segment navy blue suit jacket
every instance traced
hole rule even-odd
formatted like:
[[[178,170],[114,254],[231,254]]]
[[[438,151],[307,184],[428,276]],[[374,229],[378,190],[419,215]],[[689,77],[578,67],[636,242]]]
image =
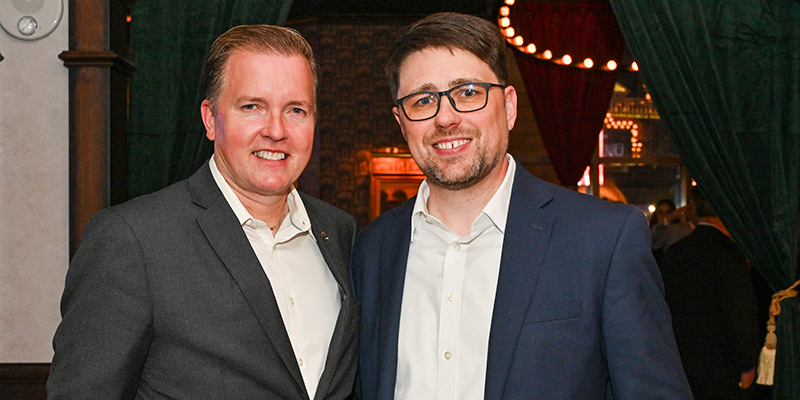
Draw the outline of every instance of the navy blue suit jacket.
[[[539,180],[517,164],[504,241],[489,342],[484,399],[692,399],[675,343],[661,277],[650,250],[650,234],[644,214],[634,207],[608,202]],[[399,319],[410,238],[411,220],[414,198],[383,214],[360,234],[353,251],[352,268],[355,295],[362,305],[361,350],[356,392],[361,398],[373,400],[393,399],[396,378]]]

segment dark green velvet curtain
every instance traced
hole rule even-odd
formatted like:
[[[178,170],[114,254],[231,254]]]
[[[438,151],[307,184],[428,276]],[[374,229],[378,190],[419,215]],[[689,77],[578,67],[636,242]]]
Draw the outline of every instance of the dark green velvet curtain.
[[[800,181],[800,4],[797,0],[610,0],[630,49],[639,64],[642,77],[674,145],[701,189],[746,255],[775,291],[785,289],[797,280],[798,232],[798,198]],[[783,301],[776,334],[778,338],[774,398],[783,400],[800,399],[800,324],[797,298]]]
[[[130,56],[137,69],[130,80],[130,112],[128,194],[130,198],[157,190],[191,175],[213,152],[212,143],[205,138],[205,131],[200,116],[200,105],[204,97],[200,77],[209,47],[215,38],[231,27],[244,24],[265,24],[282,25],[286,19],[293,0],[139,0],[133,5],[130,32],[131,43]]]

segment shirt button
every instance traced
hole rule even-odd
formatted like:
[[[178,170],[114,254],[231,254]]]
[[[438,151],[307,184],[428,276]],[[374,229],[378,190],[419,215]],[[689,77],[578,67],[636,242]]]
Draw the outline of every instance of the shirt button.
[[[453,247],[455,251],[460,251],[461,249],[461,245],[459,243],[455,243]]]
[[[447,299],[452,302],[455,298],[455,295],[453,293],[449,293],[451,294],[448,294]]]
[[[294,299],[290,297],[289,300],[290,305],[294,306],[295,304],[295,303]]]
[[[425,216],[425,222],[429,224],[432,224],[433,223],[432,219],[428,216]]]
[[[450,351],[446,351],[444,354],[444,358],[447,360],[450,360],[452,357],[452,353]]]
[[[303,361],[302,359],[298,359],[298,364],[301,368],[303,365]]]

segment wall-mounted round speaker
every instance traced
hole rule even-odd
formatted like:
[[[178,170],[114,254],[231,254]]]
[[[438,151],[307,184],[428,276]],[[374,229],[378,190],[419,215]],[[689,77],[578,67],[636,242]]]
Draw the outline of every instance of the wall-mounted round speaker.
[[[20,39],[27,40],[35,40],[46,36],[52,32],[57,27],[61,20],[63,14],[64,4],[64,0],[0,0],[0,24],[5,31],[11,35]]]
[[[34,14],[40,11],[44,5],[45,0],[12,0],[11,2],[15,9],[19,12],[23,14],[28,15]]]

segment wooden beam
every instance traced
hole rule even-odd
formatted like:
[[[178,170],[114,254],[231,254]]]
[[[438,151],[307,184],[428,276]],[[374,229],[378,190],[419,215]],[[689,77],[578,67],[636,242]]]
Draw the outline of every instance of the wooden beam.
[[[135,68],[127,59],[128,29],[119,29],[128,23],[126,19],[132,0],[71,0],[69,7],[69,49],[58,56],[69,70],[69,116],[70,238],[70,258],[78,248],[83,229],[93,215],[105,207],[125,200],[127,195],[127,97],[128,79]]]

